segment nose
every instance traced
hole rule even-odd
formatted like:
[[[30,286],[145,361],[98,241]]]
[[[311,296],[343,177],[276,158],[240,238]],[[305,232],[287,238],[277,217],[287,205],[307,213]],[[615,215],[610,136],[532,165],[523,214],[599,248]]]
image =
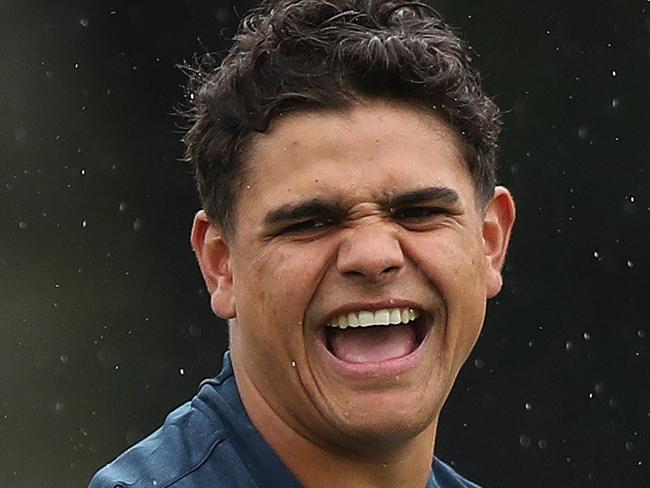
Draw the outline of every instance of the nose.
[[[337,268],[340,273],[349,277],[356,277],[375,282],[379,282],[398,273],[404,266],[405,258],[399,241],[391,230],[380,225],[366,225],[362,227],[352,230],[346,237],[339,247],[337,258]]]

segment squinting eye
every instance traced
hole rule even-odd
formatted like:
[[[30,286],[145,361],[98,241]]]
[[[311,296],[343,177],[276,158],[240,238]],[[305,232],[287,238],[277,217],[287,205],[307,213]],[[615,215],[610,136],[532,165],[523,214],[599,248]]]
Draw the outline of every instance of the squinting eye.
[[[297,222],[286,227],[282,231],[282,233],[306,233],[320,230],[333,224],[332,219],[320,220],[322,219],[311,219],[308,220]]]
[[[416,222],[423,221],[444,213],[442,209],[435,207],[407,207],[396,210],[393,214],[393,218],[399,221],[412,222]]]

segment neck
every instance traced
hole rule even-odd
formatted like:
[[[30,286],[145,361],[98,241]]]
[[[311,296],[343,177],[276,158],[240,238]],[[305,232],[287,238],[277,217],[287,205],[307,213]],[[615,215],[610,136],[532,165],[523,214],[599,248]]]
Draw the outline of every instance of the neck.
[[[324,443],[318,443],[304,435],[281,418],[264,399],[246,375],[235,375],[243,404],[250,419],[265,440],[305,488],[330,488],[334,479],[338,488],[376,488],[401,486],[425,488],[431,470],[437,421],[432,422],[427,428],[414,438],[397,443],[391,443],[389,447],[381,447],[381,440],[377,440],[363,449],[356,446],[354,451],[347,451],[343,448],[330,446]]]

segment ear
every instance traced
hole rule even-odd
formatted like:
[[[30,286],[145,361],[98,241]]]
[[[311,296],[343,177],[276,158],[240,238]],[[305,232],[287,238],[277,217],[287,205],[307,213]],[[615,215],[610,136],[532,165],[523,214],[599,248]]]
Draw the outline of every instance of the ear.
[[[495,189],[495,194],[488,206],[485,213],[483,227],[483,240],[486,259],[487,273],[486,277],[487,293],[489,299],[498,294],[502,287],[503,281],[501,272],[504,264],[507,249],[516,213],[514,201],[511,195],[506,188],[498,186]]]
[[[222,229],[211,221],[202,209],[195,215],[191,236],[191,242],[211,298],[211,308],[216,315],[224,319],[230,319],[236,316],[234,298],[233,279],[230,262],[230,249]]]

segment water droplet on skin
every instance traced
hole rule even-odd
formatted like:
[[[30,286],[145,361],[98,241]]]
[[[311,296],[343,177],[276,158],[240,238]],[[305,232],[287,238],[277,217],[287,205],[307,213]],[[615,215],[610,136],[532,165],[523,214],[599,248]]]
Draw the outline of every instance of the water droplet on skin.
[[[291,366],[295,368],[296,367],[296,363],[297,362],[293,361],[291,362]]]

